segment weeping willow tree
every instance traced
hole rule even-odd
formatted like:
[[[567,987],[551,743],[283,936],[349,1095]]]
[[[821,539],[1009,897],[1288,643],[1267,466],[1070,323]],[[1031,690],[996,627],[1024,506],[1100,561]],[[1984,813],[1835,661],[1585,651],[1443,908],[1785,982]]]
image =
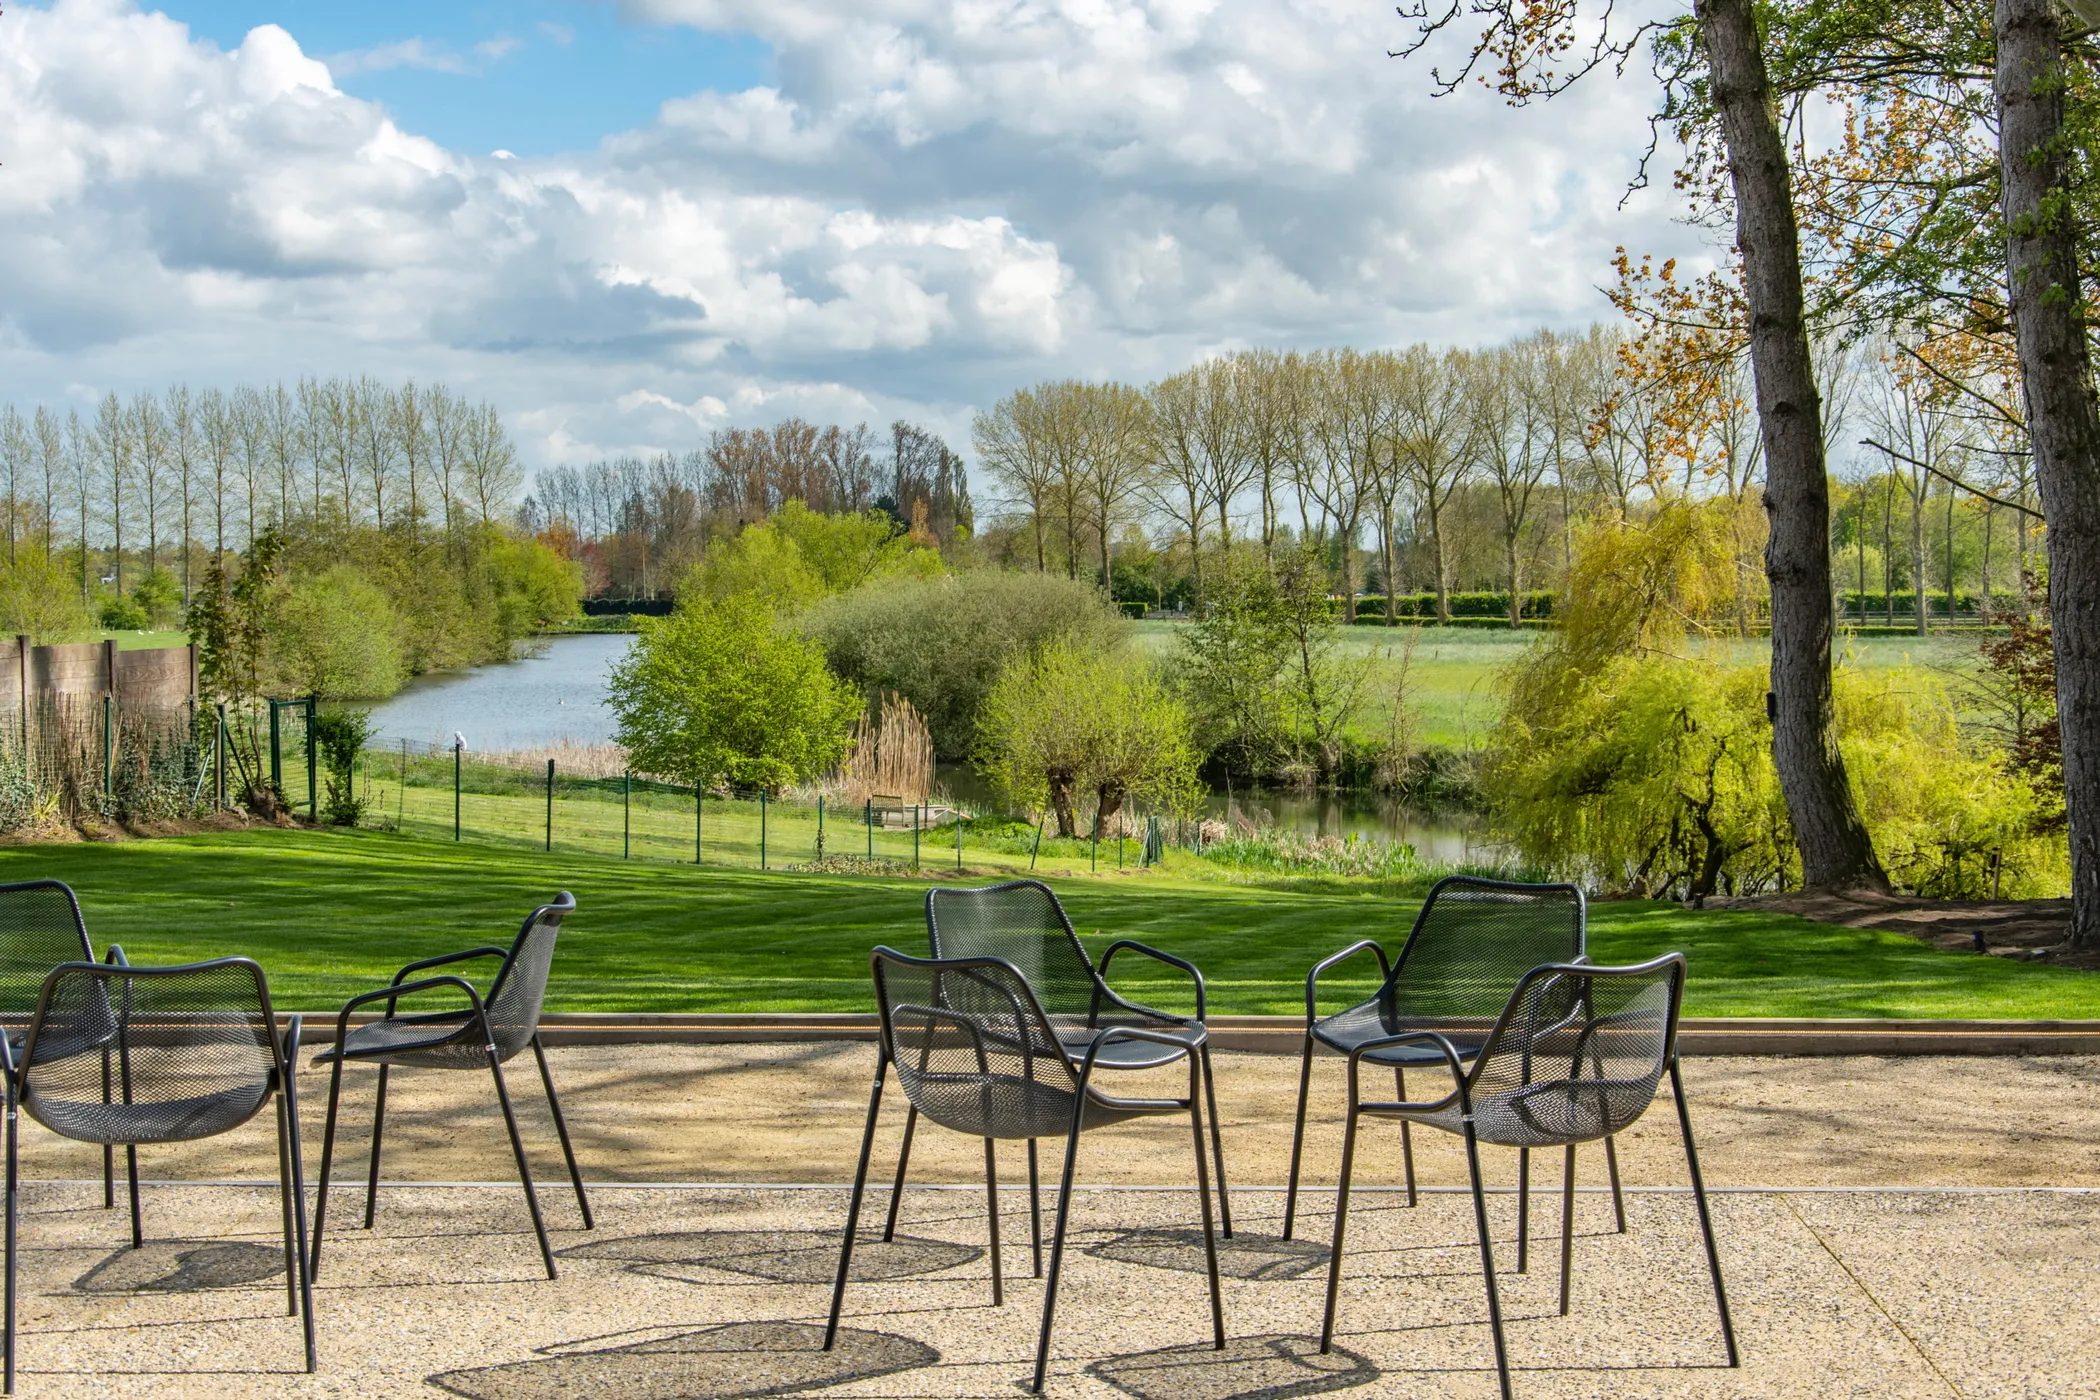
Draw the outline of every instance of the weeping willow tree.
[[[1601,521],[1580,535],[1557,630],[1507,677],[1508,701],[1485,781],[1499,821],[1527,860],[1610,889],[1644,896],[1772,889],[1799,883],[1801,864],[1772,752],[1763,667],[1723,664],[1719,652],[1693,645],[1703,633],[1727,629],[1734,610],[1734,551],[1724,504],[1677,501],[1644,520]],[[1945,687],[1915,670],[1867,675],[1841,666],[1835,681],[1835,727],[1865,820],[1895,879],[1916,892],[1938,895],[2037,894],[2059,891],[2068,869],[2061,844],[2041,830],[2033,789],[2012,772],[2005,755],[1963,740]]]

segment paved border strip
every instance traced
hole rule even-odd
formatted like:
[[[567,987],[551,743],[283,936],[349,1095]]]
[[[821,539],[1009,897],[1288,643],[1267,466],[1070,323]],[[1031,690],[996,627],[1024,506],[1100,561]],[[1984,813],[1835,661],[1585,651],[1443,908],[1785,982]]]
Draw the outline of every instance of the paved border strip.
[[[1709,1196],[1736,1195],[2079,1196],[2100,1196],[2100,1186],[1707,1186]],[[770,1191],[850,1192],[851,1182],[679,1182],[587,1181],[587,1190]],[[278,1189],[278,1179],[185,1179],[140,1177],[140,1187],[228,1187]],[[482,1181],[381,1180],[381,1189],[477,1189],[518,1190],[517,1180]],[[1188,1193],[1193,1185],[1074,1183],[1074,1193]],[[912,1183],[910,1190],[982,1194],[982,1183]],[[1689,1185],[1626,1186],[1624,1195],[1691,1195]],[[102,1186],[101,1178],[24,1178],[24,1185]],[[1406,1194],[1405,1185],[1352,1185],[1352,1194]],[[1470,1186],[1421,1185],[1419,1194],[1470,1195]],[[1233,1193],[1284,1194],[1284,1185],[1233,1185]],[[1303,1184],[1300,1195],[1334,1195],[1336,1187]],[[1487,1184],[1482,1191],[1489,1195],[1515,1195],[1515,1186]],[[1562,1187],[1553,1183],[1533,1186],[1535,1196],[1558,1195]],[[1609,1195],[1609,1185],[1577,1186],[1578,1194]],[[1001,1182],[998,1188],[1002,1193],[1026,1192],[1025,1183]],[[354,1190],[355,1182],[336,1182],[331,1189]],[[544,1193],[553,1189],[542,1180],[538,1188]]]
[[[1958,1020],[1686,1018],[1681,1025],[1681,1049],[1691,1056],[2100,1055],[2100,1020]],[[875,1040],[877,1022],[873,1014],[807,1013],[547,1013],[541,1024],[548,1045],[715,1044],[733,1043],[788,1044]],[[1213,1045],[1226,1050],[1297,1055],[1303,1044],[1303,1019],[1289,1016],[1217,1016],[1209,1020]],[[335,1012],[306,1013],[304,1039],[311,1045],[334,1040]],[[353,1026],[373,1017],[352,1016]]]

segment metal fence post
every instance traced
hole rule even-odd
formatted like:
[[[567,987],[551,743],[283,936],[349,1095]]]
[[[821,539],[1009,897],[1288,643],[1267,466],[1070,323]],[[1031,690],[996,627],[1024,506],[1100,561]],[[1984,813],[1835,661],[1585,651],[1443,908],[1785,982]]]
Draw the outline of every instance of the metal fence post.
[[[963,870],[963,818],[959,807],[955,813],[956,857],[956,866],[958,873]]]
[[[695,791],[696,800],[695,819],[695,866],[702,864],[702,825],[704,802],[704,786],[696,780]]]
[[[760,817],[761,818],[760,843],[761,869],[767,869],[767,829],[768,799],[767,790],[761,786],[759,793]]]
[[[309,820],[318,823],[317,749],[315,727],[317,697],[309,696],[305,702],[306,756],[309,796]]]
[[[1030,868],[1031,872],[1035,870],[1044,828],[1047,822],[1047,814],[1039,821],[1034,843],[1031,852]]]
[[[283,791],[281,767],[281,748],[280,715],[278,702],[273,699],[266,702],[269,706],[270,750],[270,785],[278,800],[283,801]]]
[[[920,847],[923,805],[914,803],[913,814],[913,834],[914,838],[913,855],[913,871],[918,871],[920,867]]]
[[[872,799],[864,801],[864,819],[866,827],[867,851],[867,859],[872,863],[873,855],[872,835],[873,831],[872,814]]]
[[[405,826],[405,802],[406,776],[408,764],[408,742],[405,738],[401,740],[400,786],[397,796],[397,832]]]
[[[631,859],[631,771],[623,771],[623,859]]]
[[[219,702],[216,708],[217,718],[216,750],[215,763],[217,780],[216,785],[219,810],[224,811],[228,806],[228,787],[226,773],[227,743],[227,722],[224,702]]]
[[[106,694],[104,698],[103,717],[104,739],[104,794],[106,800],[113,801],[115,744],[114,732],[115,700],[113,694]]]
[[[545,849],[551,853],[551,842],[555,773],[555,760],[550,757],[547,761],[546,788],[546,824]]]
[[[455,842],[461,839],[461,791],[462,785],[463,743],[456,739],[454,744],[455,760]]]
[[[824,829],[825,807],[825,798],[820,794],[817,800],[817,830],[816,853],[818,860],[823,859],[825,835]]]

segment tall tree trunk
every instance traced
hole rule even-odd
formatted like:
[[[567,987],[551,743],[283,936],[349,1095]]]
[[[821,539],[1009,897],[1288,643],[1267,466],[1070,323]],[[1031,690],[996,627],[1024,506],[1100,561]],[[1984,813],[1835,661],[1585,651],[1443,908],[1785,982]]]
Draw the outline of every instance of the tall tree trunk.
[[[1710,64],[1712,94],[1729,156],[1750,323],[1751,354],[1767,462],[1765,502],[1771,526],[1765,564],[1771,590],[1773,758],[1800,851],[1804,885],[1811,888],[1887,887],[1833,735],[1831,653],[1834,635],[1828,491],[1820,407],[1804,313],[1798,235],[1784,142],[1750,0],[1696,0],[1695,11]]]
[[[1450,620],[1447,556],[1445,539],[1441,526],[1441,512],[1436,500],[1433,483],[1426,495],[1433,549],[1436,618],[1439,626],[1449,626]]]
[[[1916,634],[1922,637],[1928,633],[1929,551],[1927,546],[1925,508],[1931,480],[1921,471],[1917,471],[1918,481],[1912,494],[1913,506],[1912,533],[1912,578],[1914,597],[1914,619]]]
[[[2010,299],[2036,469],[2046,517],[2050,607],[2073,879],[2072,946],[2100,947],[2100,417],[2094,399],[2076,257],[2076,236],[2064,186],[2067,144],[2063,128],[2061,45],[2056,12],[2049,0],[1996,0],[1997,94]]]

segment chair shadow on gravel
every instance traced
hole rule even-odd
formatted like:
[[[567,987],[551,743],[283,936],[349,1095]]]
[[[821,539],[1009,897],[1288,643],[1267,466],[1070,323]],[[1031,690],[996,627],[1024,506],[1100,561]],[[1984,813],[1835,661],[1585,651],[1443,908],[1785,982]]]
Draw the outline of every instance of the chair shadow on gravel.
[[[1250,1280],[1286,1280],[1306,1277],[1325,1269],[1329,1251],[1324,1242],[1240,1233],[1229,1239],[1217,1239],[1218,1263],[1222,1276]],[[1085,1250],[1090,1255],[1120,1262],[1201,1274],[1207,1272],[1202,1232],[1192,1228],[1149,1228],[1126,1231]]]
[[[433,1385],[469,1400],[571,1400],[582,1395],[598,1400],[683,1400],[703,1396],[715,1400],[748,1400],[872,1379],[938,1363],[940,1354],[922,1342],[890,1334],[843,1328],[832,1351],[822,1351],[823,1327],[774,1321],[729,1324],[615,1347],[583,1351],[554,1351],[535,1360],[439,1373],[428,1378]]]
[[[1139,1400],[1286,1400],[1361,1386],[1379,1379],[1380,1372],[1368,1359],[1339,1347],[1322,1356],[1316,1337],[1275,1334],[1230,1338],[1223,1352],[1204,1342],[1103,1359],[1086,1368],[1090,1375]]]
[[[120,1248],[75,1280],[72,1289],[83,1294],[102,1295],[148,1292],[191,1292],[240,1286],[285,1276],[285,1255],[282,1248],[240,1241],[148,1241],[142,1248]]]
[[[781,1283],[830,1283],[835,1279],[841,1240],[836,1231],[744,1231],[722,1230],[659,1233],[593,1241],[560,1251],[561,1257],[623,1262],[632,1273],[692,1282],[707,1282],[705,1276],[693,1277],[695,1270],[723,1270]],[[900,1235],[893,1242],[863,1241],[856,1244],[850,1278],[855,1281],[881,1281],[934,1273],[973,1262],[984,1256],[981,1248]]]

